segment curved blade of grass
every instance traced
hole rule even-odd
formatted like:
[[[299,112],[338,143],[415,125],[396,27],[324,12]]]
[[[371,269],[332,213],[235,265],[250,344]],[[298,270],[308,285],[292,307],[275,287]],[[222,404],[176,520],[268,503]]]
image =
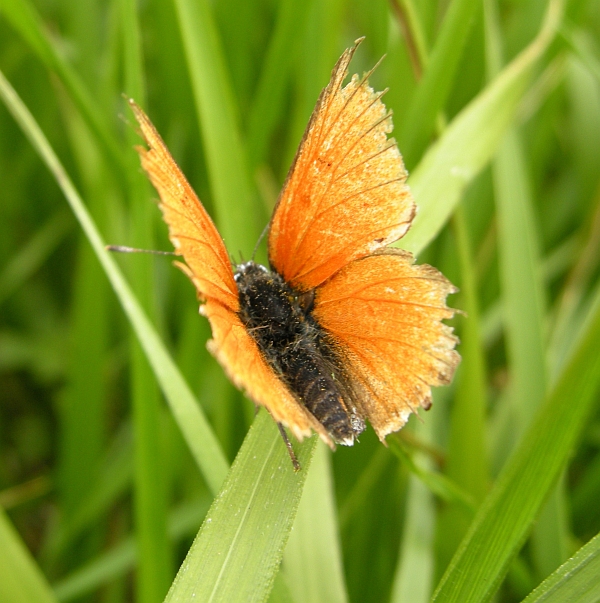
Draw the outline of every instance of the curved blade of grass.
[[[13,0],[2,3],[2,14],[20,34],[46,66],[57,74],[86,122],[95,135],[110,166],[115,169],[122,183],[127,182],[127,171],[123,152],[110,130],[99,118],[104,113],[98,109],[94,100],[75,70],[60,55],[44,30],[44,26],[33,5],[27,0]]]
[[[250,257],[262,228],[258,219],[241,135],[237,123],[238,114],[216,26],[207,0],[175,0],[178,17],[189,69],[206,156],[217,221],[222,235],[232,252],[241,251],[244,257]]]
[[[561,34],[573,51],[593,75],[600,83],[600,53],[596,41],[586,31],[565,25],[561,29]]]
[[[417,455],[417,461],[406,451],[399,437],[390,437],[387,442],[391,450],[401,461],[407,465],[413,475],[419,478],[427,487],[430,491],[438,496],[444,501],[458,504],[467,512],[472,513],[475,508],[475,501],[471,495],[443,474],[431,468],[428,463],[424,462],[426,459]]]
[[[595,400],[600,382],[600,354],[597,343],[600,337],[600,294],[596,294],[593,314],[573,353],[549,397],[539,410],[512,458],[508,462],[491,493],[484,502],[440,583],[433,599],[437,603],[479,603],[490,599],[507,570],[510,561],[522,545],[541,506],[566,463],[579,436]]]
[[[278,568],[300,499],[316,441],[315,436],[294,448],[302,469],[295,473],[277,427],[268,413],[261,409],[244,442],[220,493],[214,502],[166,598],[167,603],[177,603],[195,600],[205,603],[249,603],[266,599]]]
[[[0,507],[0,600],[12,603],[56,603],[56,599],[45,577],[3,510]]]
[[[575,601],[579,603],[597,603],[600,599],[600,533],[578,550],[576,554],[559,568],[541,584],[525,599],[522,603],[563,603],[567,601]]]
[[[465,188],[492,157],[513,119],[520,100],[528,84],[532,70],[553,38],[562,13],[562,0],[553,0],[550,4],[543,24],[536,39],[506,67],[449,125],[440,138],[428,151],[410,176],[409,182],[419,210],[410,230],[401,242],[401,246],[417,254],[426,247],[442,228],[459,200]]]
[[[330,453],[325,444],[319,441],[306,482],[292,531],[284,554],[284,565],[286,577],[296,603],[346,603],[348,599],[345,587],[333,488]]]
[[[41,130],[4,75],[0,71],[0,94],[7,107],[55,178],[92,246],[148,358],[169,405],[186,441],[212,492],[218,492],[228,470],[228,463],[212,430],[188,386],[182,377],[155,330],[131,290],[114,260],[105,249],[105,243],[75,188]]]

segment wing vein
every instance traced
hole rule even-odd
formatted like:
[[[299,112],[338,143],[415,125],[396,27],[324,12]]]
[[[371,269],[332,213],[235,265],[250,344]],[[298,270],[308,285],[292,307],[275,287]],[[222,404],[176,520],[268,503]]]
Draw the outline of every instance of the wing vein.
[[[402,340],[371,335],[365,336],[352,332],[340,330],[331,330],[336,336],[345,341],[346,341],[350,338],[353,338],[368,342],[377,341],[385,342],[416,350],[425,354],[447,366],[452,369],[454,365],[445,359],[437,356],[428,350],[426,349]],[[387,365],[388,360],[386,360]]]
[[[358,143],[371,133],[376,128],[392,116],[388,111],[383,117],[379,119],[366,130],[361,133],[343,156],[337,162],[325,189],[311,205],[312,212],[312,216],[305,222],[302,234],[297,240],[295,246],[296,251],[302,244],[307,234],[314,223],[322,214],[319,210],[324,200],[328,195],[332,186],[338,180],[334,177],[338,168]],[[337,141],[351,129],[356,121],[361,117],[380,99],[384,92],[380,92],[372,102],[358,115],[354,119],[348,127],[332,142],[331,147],[337,146]],[[325,137],[330,133],[333,123],[337,122],[349,103],[349,99],[333,121]],[[341,200],[337,205],[346,201],[352,197],[352,195]],[[316,152],[321,147],[321,140],[316,147]],[[358,86],[350,98],[352,98],[360,86]],[[392,147],[387,147],[383,150],[387,150]],[[328,208],[322,211],[327,211]]]
[[[367,235],[369,238],[374,237],[379,233],[383,232],[387,232],[412,221],[412,216],[406,221],[400,222],[393,225],[381,228],[368,232]],[[301,264],[297,270],[298,274],[295,278],[298,280],[310,273],[316,270],[326,263],[322,262],[313,266],[307,272],[300,272],[304,267],[308,261],[312,261],[312,258],[308,258]],[[362,233],[360,238],[356,238],[348,243],[347,247],[352,247],[355,242],[367,237]],[[316,248],[316,250],[320,249],[324,243]]]

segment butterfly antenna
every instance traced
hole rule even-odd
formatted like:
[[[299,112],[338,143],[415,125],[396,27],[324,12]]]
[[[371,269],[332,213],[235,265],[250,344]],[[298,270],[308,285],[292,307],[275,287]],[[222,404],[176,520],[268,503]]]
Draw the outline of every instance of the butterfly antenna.
[[[238,253],[239,261],[236,261],[234,255],[233,256],[230,252],[229,255],[230,262],[234,270],[234,272],[236,272],[238,268],[246,263],[244,259],[244,255],[242,251],[238,249]]]
[[[255,256],[258,250],[258,248],[260,244],[265,236],[269,228],[270,224],[271,223],[267,223],[258,239],[252,254],[252,261],[254,261]]]
[[[166,255],[173,256],[180,255],[172,251],[151,250],[135,248],[130,247],[126,246],[114,245],[109,245],[105,246],[106,251],[125,253],[144,253],[158,255]]]

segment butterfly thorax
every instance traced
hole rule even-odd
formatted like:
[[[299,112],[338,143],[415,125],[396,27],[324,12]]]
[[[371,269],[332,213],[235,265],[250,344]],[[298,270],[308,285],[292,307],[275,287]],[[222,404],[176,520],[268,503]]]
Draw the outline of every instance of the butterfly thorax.
[[[239,316],[257,345],[265,361],[269,364],[299,402],[321,423],[337,443],[352,445],[357,435],[364,429],[364,422],[357,415],[347,395],[348,387],[345,382],[340,354],[312,314],[314,293],[298,291],[285,282],[279,274],[253,262],[237,265],[235,279],[239,293],[240,307]]]

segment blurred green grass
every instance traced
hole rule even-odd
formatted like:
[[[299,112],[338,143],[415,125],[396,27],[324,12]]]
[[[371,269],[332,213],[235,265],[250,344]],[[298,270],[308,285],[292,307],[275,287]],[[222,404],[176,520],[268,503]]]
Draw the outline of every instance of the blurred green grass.
[[[600,415],[597,404],[600,379],[600,153],[600,1],[555,2],[543,27],[549,3],[540,1],[280,0],[57,2],[6,0],[0,11],[0,68],[36,121],[14,120],[18,105],[3,86],[0,129],[0,507],[0,601],[162,601],[202,523],[203,527],[168,599],[228,601],[430,601],[520,601],[556,570],[527,602],[578,594],[580,601],[598,601],[597,540],[590,542],[564,569],[556,569],[600,531]],[[467,313],[455,319],[463,360],[454,386],[436,392],[433,409],[393,438],[386,450],[369,431],[357,446],[330,454],[310,441],[298,448],[306,470],[295,476],[271,421],[233,389],[205,348],[209,327],[198,314],[193,288],[165,259],[145,256],[106,258],[94,227],[106,243],[171,248],[132,146],[138,142],[122,93],[142,103],[221,230],[233,258],[248,257],[267,219],[318,94],[342,50],[366,35],[350,69],[360,73],[387,55],[370,80],[376,89],[390,88],[384,101],[394,111],[395,135],[407,161],[420,215],[404,244],[447,274],[462,290],[450,303]],[[47,171],[53,161],[34,140],[35,121],[75,187]],[[64,192],[87,232],[65,210]],[[106,274],[135,331],[133,336]]]

